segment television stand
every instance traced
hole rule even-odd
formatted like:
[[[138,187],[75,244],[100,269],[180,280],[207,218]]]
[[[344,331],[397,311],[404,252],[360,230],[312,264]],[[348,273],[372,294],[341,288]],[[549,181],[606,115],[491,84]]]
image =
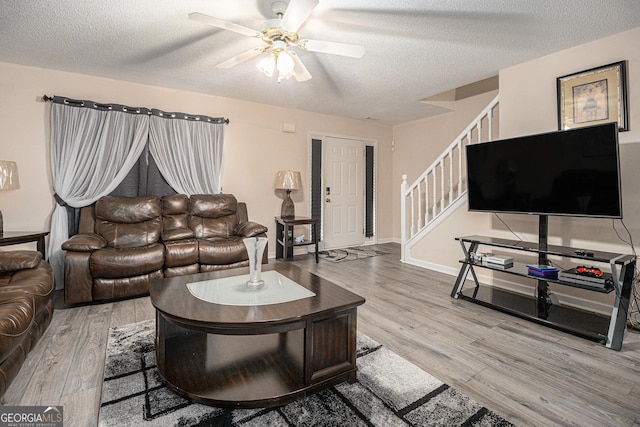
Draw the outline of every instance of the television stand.
[[[620,350],[622,346],[636,261],[633,256],[599,251],[588,251],[562,246],[546,245],[546,237],[542,244],[505,239],[480,236],[457,237],[465,256],[461,261],[462,265],[451,294],[452,297],[466,300],[550,327],[595,341],[601,342],[608,348]],[[544,264],[548,256],[558,256],[580,260],[584,260],[585,264],[604,263],[610,266],[613,282],[609,287],[588,286],[556,279],[542,279],[528,274],[527,264]],[[615,300],[610,317],[596,313],[550,303],[549,284],[582,288],[594,292],[608,293],[615,292]],[[537,297],[533,298],[513,292],[480,284],[475,271],[477,267],[528,278],[537,281]],[[471,254],[482,251],[481,247],[487,247],[489,252],[494,248],[501,248],[531,255],[531,261],[527,263],[516,262],[506,268],[478,263]],[[468,273],[471,273],[475,287],[470,289],[464,289]]]

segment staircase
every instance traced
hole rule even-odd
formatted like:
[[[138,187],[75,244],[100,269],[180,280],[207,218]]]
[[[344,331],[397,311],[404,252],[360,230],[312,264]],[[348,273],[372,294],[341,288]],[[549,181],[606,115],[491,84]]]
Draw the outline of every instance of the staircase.
[[[407,250],[427,234],[446,217],[448,212],[452,212],[466,200],[466,170],[464,154],[466,145],[491,141],[498,135],[498,109],[499,99],[497,95],[487,106],[469,125],[444,151],[412,184],[408,185],[407,180],[407,175],[403,175],[403,181],[401,187],[401,260],[405,263]]]

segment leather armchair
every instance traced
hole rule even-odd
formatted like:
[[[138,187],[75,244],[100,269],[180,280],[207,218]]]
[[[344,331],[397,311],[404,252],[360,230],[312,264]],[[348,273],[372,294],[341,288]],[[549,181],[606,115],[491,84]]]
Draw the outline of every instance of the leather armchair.
[[[29,251],[2,251],[0,255],[0,398],[4,393],[21,368],[29,352],[36,344],[49,325],[54,311],[53,296],[55,287],[53,274],[48,263],[43,260],[41,252]]]
[[[74,236],[62,245],[62,249],[67,251],[65,259],[65,303],[75,303],[147,294],[150,279],[163,277],[164,255],[164,247],[160,240],[162,225],[160,200],[156,197],[136,197],[132,198],[107,196],[95,203],[95,222],[93,232]]]

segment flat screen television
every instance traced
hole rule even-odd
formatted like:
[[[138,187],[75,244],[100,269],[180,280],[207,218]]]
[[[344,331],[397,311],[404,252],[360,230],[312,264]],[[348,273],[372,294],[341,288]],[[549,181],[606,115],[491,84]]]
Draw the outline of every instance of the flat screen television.
[[[619,163],[618,131],[616,122],[602,125],[520,137],[470,145],[466,147],[468,188],[468,207],[470,211],[610,218],[622,218],[621,177]]]

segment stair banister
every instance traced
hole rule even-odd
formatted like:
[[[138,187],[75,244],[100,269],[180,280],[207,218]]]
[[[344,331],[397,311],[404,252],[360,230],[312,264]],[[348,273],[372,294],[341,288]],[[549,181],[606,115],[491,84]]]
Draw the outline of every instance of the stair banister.
[[[464,167],[463,154],[466,139],[466,145],[481,142],[493,141],[493,112],[500,100],[497,95],[485,108],[452,142],[442,153],[411,185],[407,185],[407,175],[402,175],[401,194],[401,260],[406,261],[406,250],[408,245],[427,232],[434,221],[444,215],[447,209],[466,195],[463,172]],[[486,120],[487,139],[483,141],[483,120]],[[455,181],[453,171],[455,162],[459,168]],[[445,164],[449,164],[449,174],[445,173]],[[432,179],[431,186],[433,194],[431,196],[429,189],[430,184],[429,177]],[[424,199],[422,195],[422,186],[424,182]],[[473,138],[474,130],[477,137],[475,142]],[[438,189],[440,189],[440,198],[438,198]],[[448,193],[444,192],[448,187]],[[417,197],[413,196],[417,191]],[[429,207],[430,198],[432,203]]]

